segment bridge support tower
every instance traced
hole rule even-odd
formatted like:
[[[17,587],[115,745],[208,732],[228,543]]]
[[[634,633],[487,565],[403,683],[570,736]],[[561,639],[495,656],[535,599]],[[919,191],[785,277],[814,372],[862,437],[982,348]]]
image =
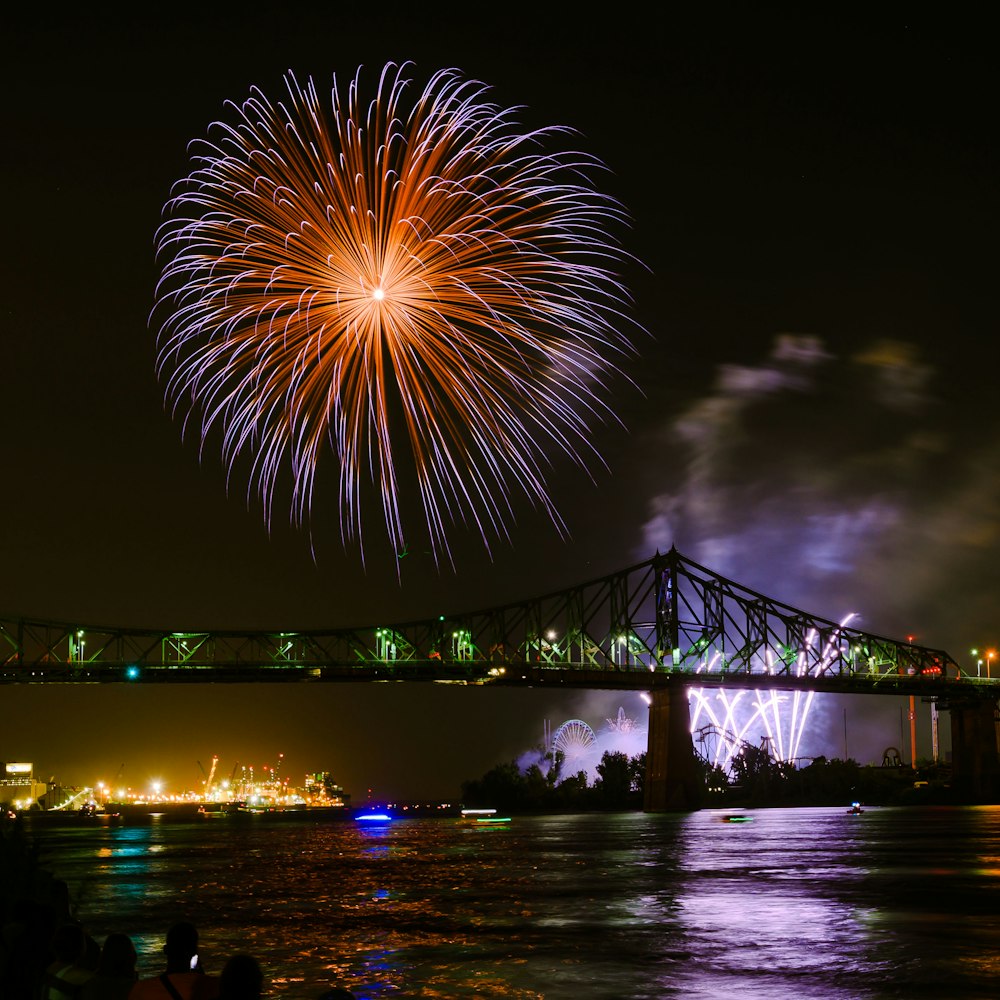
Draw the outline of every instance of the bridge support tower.
[[[973,700],[952,700],[948,706],[951,714],[952,738],[952,785],[961,800],[970,803],[994,803],[1000,800],[1000,751],[998,747],[998,704],[996,699],[985,698]]]
[[[653,690],[649,713],[648,737],[644,789],[644,812],[683,811],[697,809],[700,803],[700,788],[690,728],[690,709],[687,688],[688,680],[680,677],[671,680],[667,687]]]

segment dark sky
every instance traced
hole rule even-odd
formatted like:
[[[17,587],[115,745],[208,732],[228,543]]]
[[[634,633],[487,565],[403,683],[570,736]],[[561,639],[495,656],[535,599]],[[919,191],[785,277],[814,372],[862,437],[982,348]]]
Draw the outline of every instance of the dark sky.
[[[858,611],[863,629],[946,648],[968,665],[967,648],[995,641],[1000,500],[996,328],[996,75],[984,25],[943,14],[772,15],[718,4],[701,21],[664,14],[552,12],[545,6],[462,8],[462,15],[367,13],[319,3],[258,18],[243,13],[14,15],[5,29],[5,212],[0,613],[93,623],[179,628],[301,628],[397,621],[487,606],[599,577],[674,544],[686,555],[751,587],[830,619]],[[275,518],[270,531],[238,481],[228,491],[217,451],[200,456],[165,410],[148,319],[157,274],[152,242],[171,184],[187,172],[186,145],[253,85],[278,94],[285,70],[326,82],[409,59],[419,80],[446,66],[489,84],[498,103],[525,106],[525,123],[570,125],[610,170],[603,183],[633,216],[624,247],[645,264],[624,275],[647,333],[614,394],[624,424],[595,434],[609,467],[586,474],[556,460],[549,486],[572,536],[561,540],[549,521],[524,504],[508,544],[487,553],[461,528],[451,534],[456,568],[440,570],[419,550],[400,560],[376,547],[365,565],[337,541],[336,495],[316,500],[315,553],[306,534]],[[561,696],[539,693],[335,685],[316,688],[1,689],[0,759],[31,759],[45,776],[90,783],[124,768],[134,785],[156,777],[195,786],[198,760],[267,764],[283,752],[289,774],[329,768],[355,796],[456,796],[460,782],[539,743],[544,725],[579,716],[597,728],[621,706],[642,717],[636,695]],[[852,755],[870,761],[899,741],[899,705],[870,698],[848,702]],[[814,752],[843,752],[842,704],[818,711]]]

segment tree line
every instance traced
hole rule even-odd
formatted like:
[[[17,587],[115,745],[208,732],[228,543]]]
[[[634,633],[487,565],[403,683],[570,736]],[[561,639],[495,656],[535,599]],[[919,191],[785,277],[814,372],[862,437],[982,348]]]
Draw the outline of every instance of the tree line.
[[[542,754],[542,763],[535,763],[523,768],[515,761],[496,765],[480,778],[462,783],[462,803],[469,808],[494,808],[506,812],[553,812],[586,811],[592,809],[617,810],[638,809],[642,808],[646,753],[631,757],[622,752],[605,751],[596,767],[596,779],[590,784],[586,770],[563,776],[566,761],[562,752]]]
[[[923,761],[915,772],[909,767],[860,765],[852,759],[817,757],[804,767],[772,758],[764,748],[746,746],[741,753],[733,757],[727,770],[696,757],[701,807],[828,806],[860,802],[872,805],[910,804],[947,801],[949,796],[949,770]],[[606,751],[596,767],[596,779],[591,783],[585,770],[564,776],[565,758],[560,752],[540,754],[540,761],[523,768],[516,760],[497,765],[481,777],[462,783],[462,802],[468,808],[494,808],[506,812],[559,812],[642,809],[646,758],[645,752],[631,758],[623,752]]]

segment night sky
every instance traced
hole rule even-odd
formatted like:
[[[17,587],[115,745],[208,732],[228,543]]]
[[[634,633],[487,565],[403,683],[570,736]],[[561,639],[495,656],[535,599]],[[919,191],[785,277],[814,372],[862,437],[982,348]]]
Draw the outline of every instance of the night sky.
[[[970,646],[997,643],[1000,411],[996,371],[996,74],[984,24],[893,11],[803,17],[715,5],[708,19],[539,6],[463,7],[460,16],[352,12],[342,5],[301,5],[257,19],[241,13],[6,15],[4,176],[5,208],[0,613],[105,625],[286,630],[382,623],[491,606],[600,577],[669,547],[772,597],[832,619],[857,611],[864,630],[944,648],[968,668]],[[186,146],[254,85],[278,95],[287,69],[325,85],[405,59],[419,81],[447,66],[490,85],[497,103],[522,106],[526,124],[572,126],[579,146],[608,165],[602,187],[625,204],[634,222],[622,242],[642,264],[624,273],[644,335],[613,393],[624,427],[607,424],[594,437],[609,466],[586,473],[554,455],[550,489],[571,535],[562,540],[546,516],[520,504],[510,540],[489,553],[462,527],[450,533],[455,566],[439,568],[418,543],[402,559],[373,543],[365,563],[339,543],[336,493],[317,497],[312,537],[276,516],[269,529],[239,480],[228,486],[217,449],[202,455],[166,411],[154,368],[154,235],[172,183],[188,172]],[[33,760],[38,776],[89,784],[121,775],[136,788],[158,777],[180,788],[200,785],[198,763],[282,765],[289,776],[329,769],[354,797],[457,797],[460,783],[539,744],[544,728],[578,716],[597,729],[621,707],[644,723],[644,706],[636,694],[578,695],[397,685],[289,687],[1,687],[0,760]],[[900,743],[900,703],[892,698],[823,702],[807,752],[843,756],[846,726],[849,755],[868,763]],[[930,753],[930,730],[921,722],[920,753]]]

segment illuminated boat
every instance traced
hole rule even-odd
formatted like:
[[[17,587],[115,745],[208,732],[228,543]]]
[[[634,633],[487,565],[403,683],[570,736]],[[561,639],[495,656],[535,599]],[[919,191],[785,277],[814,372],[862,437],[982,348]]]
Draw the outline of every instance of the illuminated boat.
[[[847,810],[847,815],[861,815],[864,811],[860,803],[858,802],[853,802],[851,808]]]
[[[266,812],[271,812],[275,811],[273,807],[270,808],[252,803],[247,800],[234,800],[225,804],[223,808],[224,815],[233,816],[256,815]]]
[[[464,822],[488,825],[499,825],[511,823],[510,817],[503,817],[497,816],[497,810],[493,808],[482,808],[478,809],[461,809],[461,817]]]
[[[357,822],[367,824],[375,824],[391,822],[392,817],[389,813],[382,811],[367,811],[356,814],[354,818]]]

